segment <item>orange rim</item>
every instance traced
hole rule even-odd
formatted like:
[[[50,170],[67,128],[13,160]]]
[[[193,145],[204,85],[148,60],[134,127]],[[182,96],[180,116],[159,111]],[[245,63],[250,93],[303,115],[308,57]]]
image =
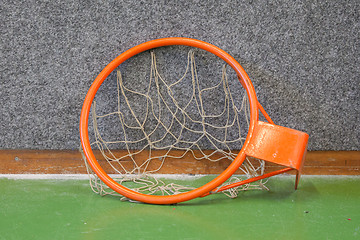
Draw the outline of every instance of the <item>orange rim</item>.
[[[187,201],[201,196],[210,192],[228,179],[241,165],[245,159],[245,150],[248,145],[252,135],[255,125],[258,120],[258,104],[254,88],[248,76],[245,71],[235,59],[223,50],[213,45],[196,39],[175,37],[176,38],[165,38],[149,41],[136,46],[128,50],[121,54],[106,66],[100,73],[94,81],[89,90],[85,98],[82,108],[80,119],[80,137],[83,150],[89,164],[98,177],[109,187],[118,193],[130,199],[142,202],[154,204],[172,204]],[[128,59],[144,51],[155,48],[170,45],[184,45],[202,49],[212,53],[222,59],[232,67],[236,72],[241,83],[246,90],[249,99],[250,107],[250,123],[248,133],[246,139],[242,148],[238,155],[225,171],[208,183],[196,189],[183,193],[175,195],[164,196],[148,195],[136,192],[121,185],[112,179],[101,167],[97,161],[91,148],[88,133],[88,120],[91,107],[94,98],[100,86],[110,73],[122,63]]]

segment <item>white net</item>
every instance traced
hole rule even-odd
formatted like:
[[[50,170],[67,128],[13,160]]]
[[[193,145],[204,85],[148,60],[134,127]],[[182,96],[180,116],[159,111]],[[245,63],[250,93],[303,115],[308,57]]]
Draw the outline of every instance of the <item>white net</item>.
[[[155,53],[151,51],[151,62],[150,71],[146,85],[141,87],[131,84],[126,85],[121,72],[117,70],[116,105],[116,110],[99,115],[96,100],[92,106],[92,118],[94,133],[93,149],[97,149],[102,167],[119,183],[135,191],[148,194],[163,195],[177,194],[191,190],[197,187],[197,180],[204,174],[215,173],[222,167],[229,165],[237,155],[246,137],[249,121],[249,106],[246,92],[236,93],[239,100],[235,100],[231,92],[232,88],[229,84],[226,64],[222,66],[221,78],[211,86],[206,86],[210,82],[206,79],[200,80],[195,59],[195,50],[189,50],[187,57],[186,69],[181,77],[172,82],[165,79],[158,69]],[[230,178],[224,185],[263,174],[265,164],[262,160],[246,159],[235,176]],[[94,192],[102,195],[117,194],[106,186],[93,172],[85,160],[90,177],[90,183]],[[236,197],[239,191],[251,189],[266,189],[263,180],[223,191],[228,197]],[[183,179],[166,178],[160,173],[181,173],[185,176],[193,176],[184,182]],[[107,128],[110,136],[105,136]],[[206,169],[199,169],[199,165]]]

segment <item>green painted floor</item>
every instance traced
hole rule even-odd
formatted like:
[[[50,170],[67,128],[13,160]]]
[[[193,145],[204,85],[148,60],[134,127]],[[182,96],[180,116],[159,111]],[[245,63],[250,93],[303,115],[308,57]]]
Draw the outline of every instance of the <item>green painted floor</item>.
[[[360,239],[360,177],[314,177],[304,176],[298,190],[293,190],[294,177],[282,177],[272,178],[268,185],[272,191],[250,191],[242,193],[235,199],[230,199],[221,194],[191,201],[183,204],[168,206],[158,206],[125,202],[120,202],[116,197],[102,197],[93,193],[85,180],[24,180],[0,179],[0,239]]]

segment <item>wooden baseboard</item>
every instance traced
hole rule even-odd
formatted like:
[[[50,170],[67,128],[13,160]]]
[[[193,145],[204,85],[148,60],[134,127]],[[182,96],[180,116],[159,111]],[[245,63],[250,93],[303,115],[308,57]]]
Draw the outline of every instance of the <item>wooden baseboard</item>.
[[[80,152],[73,150],[0,150],[0,174],[84,174],[86,171]],[[360,151],[308,151],[303,170],[303,174],[308,175],[360,175]],[[168,167],[164,167],[160,173],[177,173],[200,174],[217,174],[222,172],[227,167],[229,163],[225,161],[220,161],[214,164],[208,164],[207,160],[201,161],[193,160],[187,156],[183,159],[174,159]],[[267,164],[266,172],[277,170],[282,167],[274,164]],[[94,152],[98,159],[101,159],[99,152]]]

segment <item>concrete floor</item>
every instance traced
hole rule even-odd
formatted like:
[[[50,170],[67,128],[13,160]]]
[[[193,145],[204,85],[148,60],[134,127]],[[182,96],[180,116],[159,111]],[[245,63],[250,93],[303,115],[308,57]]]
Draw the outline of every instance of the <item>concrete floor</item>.
[[[86,180],[33,180],[0,178],[0,239],[162,239],[360,239],[360,176],[352,177],[332,177],[304,176],[297,191],[293,190],[294,176],[272,178],[268,184],[270,191],[250,191],[241,193],[237,199],[230,199],[222,194],[215,195],[200,199],[196,199],[182,204],[167,206],[159,206],[119,201],[117,197],[102,197],[91,192]]]

